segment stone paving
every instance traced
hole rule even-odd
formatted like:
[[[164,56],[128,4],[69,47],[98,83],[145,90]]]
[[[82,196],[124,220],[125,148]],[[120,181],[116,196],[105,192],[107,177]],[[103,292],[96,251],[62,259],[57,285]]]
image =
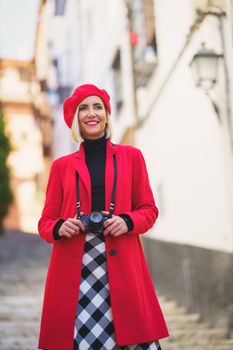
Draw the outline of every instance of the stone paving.
[[[44,284],[51,247],[51,246],[41,241],[38,235],[10,231],[0,236],[0,350],[33,350],[37,349],[38,335]]]
[[[37,346],[39,326],[44,284],[51,247],[51,246],[41,241],[38,235],[9,231],[0,237],[0,350],[36,350]],[[178,307],[175,302],[166,300],[163,296],[158,296],[168,325],[170,333],[170,337],[161,341],[162,350],[233,350],[233,339],[225,339],[220,330],[210,328],[207,324],[200,321],[199,315],[186,313],[185,309]]]

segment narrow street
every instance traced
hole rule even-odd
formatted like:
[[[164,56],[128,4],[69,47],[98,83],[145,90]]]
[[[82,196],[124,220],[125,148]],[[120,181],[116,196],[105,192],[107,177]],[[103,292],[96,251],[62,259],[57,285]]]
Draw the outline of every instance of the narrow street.
[[[67,218],[74,214],[75,204],[84,212],[90,214],[91,210],[115,208],[114,214],[124,217],[113,222],[112,230],[129,229],[129,235],[145,232],[140,237],[170,337],[160,340],[161,350],[233,350],[233,64],[233,0],[98,0],[0,0],[0,120],[0,226],[7,230],[0,234],[0,350],[38,350],[38,343],[45,282],[52,246],[41,240],[38,234],[38,221],[43,211],[45,219],[43,231],[50,230],[47,218]],[[111,286],[112,306],[115,293],[124,293],[123,301],[117,303],[115,319],[138,334],[146,334],[149,321],[157,337],[167,334],[162,331],[163,321],[153,300],[153,288],[143,270],[144,262],[139,242],[124,237],[118,241],[110,242],[108,264],[113,266]],[[76,262],[81,262],[80,257],[71,240],[70,256],[63,259],[66,243],[59,245],[59,256],[51,271],[52,288],[49,294],[54,306],[48,307],[48,314],[53,317],[51,330],[46,326],[47,333],[54,332],[57,342],[52,350],[67,349],[65,325],[67,321],[61,310],[64,323],[57,315],[57,305],[69,309],[74,293],[66,293],[70,280],[69,276],[77,276]],[[100,283],[89,287],[86,274],[83,285],[99,308]],[[100,313],[97,309],[95,324],[89,326],[100,336]],[[83,337],[88,325],[85,305]],[[55,331],[56,318],[61,330],[59,335]],[[106,350],[102,344],[100,349],[90,349],[89,342],[85,350]],[[99,257],[95,261],[105,263],[98,248]],[[100,268],[100,275],[105,276],[105,270]],[[74,291],[79,286],[71,281]],[[142,324],[139,330],[134,324]],[[141,318],[136,308],[140,307]]]
[[[9,231],[0,237],[0,350],[37,350],[37,345],[40,314],[41,310],[43,293],[43,288],[51,246],[47,245],[39,239],[37,235]],[[159,299],[167,321],[170,333],[170,338],[161,340],[162,350],[233,350],[233,340],[224,339],[220,331],[214,329],[210,329],[207,324],[200,321],[199,315],[193,314],[186,314],[185,309],[178,307],[174,301],[168,301],[161,295]]]

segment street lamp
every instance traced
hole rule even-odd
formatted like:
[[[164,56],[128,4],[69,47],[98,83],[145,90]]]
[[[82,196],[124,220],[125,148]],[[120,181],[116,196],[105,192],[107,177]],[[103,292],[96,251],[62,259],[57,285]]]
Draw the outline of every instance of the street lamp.
[[[201,87],[206,94],[209,98],[220,122],[220,117],[219,108],[210,96],[209,92],[215,85],[217,81],[218,69],[218,63],[220,58],[224,58],[222,54],[217,54],[214,50],[206,48],[204,43],[202,43],[202,47],[194,56],[190,64],[190,65],[197,87]]]
[[[218,62],[220,58],[224,58],[222,54],[218,54],[211,49],[206,48],[204,43],[202,43],[202,47],[201,48],[194,56],[190,64],[190,66],[193,72],[194,78],[196,82],[196,86],[200,87],[206,92],[210,91],[214,86],[217,80],[218,68]]]

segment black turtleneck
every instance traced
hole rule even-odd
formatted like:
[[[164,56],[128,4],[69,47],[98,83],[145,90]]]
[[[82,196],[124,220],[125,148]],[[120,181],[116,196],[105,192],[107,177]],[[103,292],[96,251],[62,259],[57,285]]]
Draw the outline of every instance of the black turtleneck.
[[[92,200],[92,211],[97,211],[105,210],[105,173],[106,151],[106,139],[105,135],[99,139],[93,140],[86,140],[85,138],[84,145],[85,155],[85,159],[90,175],[91,180]]]
[[[90,175],[91,181],[92,203],[92,211],[98,211],[105,210],[105,174],[106,152],[106,135],[98,139],[94,140],[89,140],[85,139],[83,144],[85,152],[85,159]],[[59,230],[64,221],[63,219],[60,219],[54,227],[53,231],[54,239],[57,240],[61,239],[58,233]],[[121,214],[118,216],[121,216],[125,222],[128,228],[128,231],[132,230],[134,226],[132,221],[128,214]]]

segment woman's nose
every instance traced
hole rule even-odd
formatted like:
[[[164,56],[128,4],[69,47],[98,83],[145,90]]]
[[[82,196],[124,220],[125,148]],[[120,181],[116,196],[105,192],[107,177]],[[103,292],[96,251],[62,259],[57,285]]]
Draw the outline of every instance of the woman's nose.
[[[88,116],[92,116],[95,115],[95,109],[93,108],[89,108],[88,111]]]

